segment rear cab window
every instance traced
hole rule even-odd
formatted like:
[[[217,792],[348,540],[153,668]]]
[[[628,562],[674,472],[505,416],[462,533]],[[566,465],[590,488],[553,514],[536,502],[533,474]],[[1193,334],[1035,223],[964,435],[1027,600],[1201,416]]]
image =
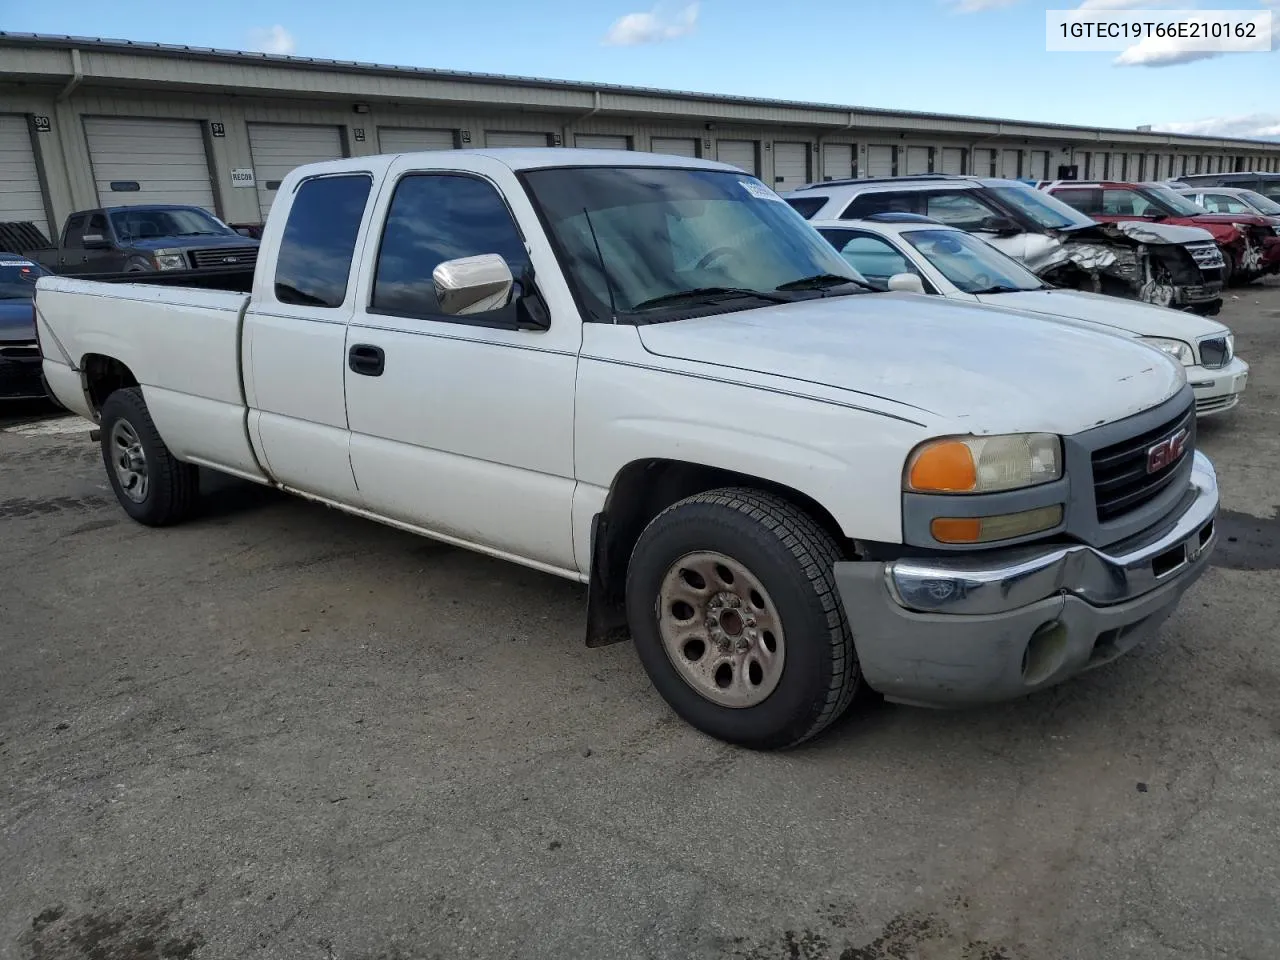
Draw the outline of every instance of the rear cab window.
[[[1052,196],[1079,211],[1088,215],[1097,215],[1102,214],[1102,190],[1087,188],[1066,188],[1053,191]]]
[[[281,303],[324,308],[339,308],[345,300],[355,248],[364,211],[372,186],[372,178],[364,173],[325,176],[303,181],[297,189],[280,244],[274,281],[275,298]]]
[[[878,213],[893,212],[901,212],[918,213],[922,212],[920,198],[918,194],[884,191],[861,194],[854,199],[841,215],[841,219],[861,219]]]

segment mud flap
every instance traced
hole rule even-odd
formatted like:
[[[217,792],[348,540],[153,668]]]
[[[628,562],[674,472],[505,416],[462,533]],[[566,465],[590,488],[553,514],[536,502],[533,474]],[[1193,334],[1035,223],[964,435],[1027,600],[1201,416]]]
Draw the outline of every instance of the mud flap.
[[[624,593],[617,584],[612,583],[609,574],[608,521],[604,514],[595,514],[592,523],[591,546],[592,563],[588,587],[588,601],[586,631],[586,646],[590,648],[602,647],[631,640],[626,617]]]

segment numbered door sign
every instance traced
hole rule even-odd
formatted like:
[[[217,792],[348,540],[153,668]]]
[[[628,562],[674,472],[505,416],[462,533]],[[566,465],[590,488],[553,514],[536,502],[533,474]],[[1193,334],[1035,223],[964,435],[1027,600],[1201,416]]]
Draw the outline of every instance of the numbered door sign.
[[[233,187],[240,188],[252,188],[256,187],[256,181],[254,172],[252,168],[236,168],[231,170],[231,180]]]

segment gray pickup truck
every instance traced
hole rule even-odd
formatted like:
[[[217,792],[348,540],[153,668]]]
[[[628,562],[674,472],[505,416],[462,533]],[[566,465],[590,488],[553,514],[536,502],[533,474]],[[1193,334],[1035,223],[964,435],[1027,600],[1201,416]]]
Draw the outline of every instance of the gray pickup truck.
[[[58,274],[92,276],[149,272],[172,272],[186,276],[193,273],[251,271],[258,254],[258,240],[242,235],[198,206],[154,204],[102,208],[75,212],[66,219],[57,248],[23,251],[24,255]]]

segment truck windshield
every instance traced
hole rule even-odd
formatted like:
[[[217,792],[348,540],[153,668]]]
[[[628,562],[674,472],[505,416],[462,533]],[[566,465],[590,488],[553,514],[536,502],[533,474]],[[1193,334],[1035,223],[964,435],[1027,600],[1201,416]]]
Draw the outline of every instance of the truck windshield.
[[[922,230],[903,231],[901,236],[925,257],[941,273],[961,291],[974,295],[1038,290],[1046,288],[1041,280],[1020,264],[977,237],[958,230]]]
[[[0,300],[9,299],[19,299],[30,300],[34,298],[36,280],[47,273],[39,265],[32,262],[0,254]]]
[[[197,208],[150,208],[141,207],[114,212],[110,215],[111,223],[118,239],[122,242],[152,238],[217,235],[236,235],[234,231],[213,216]]]
[[[1007,180],[996,183],[987,182],[987,187],[995,197],[1040,227],[1047,229],[1066,230],[1096,225],[1093,220],[1076,209],[1049,195],[1020,182]]]
[[[553,238],[562,267],[583,304],[600,321],[623,315],[642,322],[726,311],[739,303],[745,308],[807,296],[866,292],[865,280],[799,214],[760,181],[745,173],[660,167],[576,167],[526,171],[522,177]]]

